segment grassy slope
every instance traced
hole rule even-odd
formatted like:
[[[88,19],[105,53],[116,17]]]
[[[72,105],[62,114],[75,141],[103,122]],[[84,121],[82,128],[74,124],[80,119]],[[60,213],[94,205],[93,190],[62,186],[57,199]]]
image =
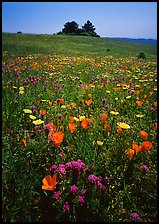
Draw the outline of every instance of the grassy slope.
[[[143,52],[150,58],[156,57],[157,53],[157,48],[153,46],[137,44],[135,43],[131,43],[115,40],[111,40],[103,38],[82,37],[82,36],[55,35],[33,34],[20,34],[6,33],[2,33],[2,50],[11,51],[15,53],[24,54],[40,53],[47,54],[60,54],[68,56],[70,55],[73,56],[92,56],[92,57],[96,56],[100,57],[108,55],[111,55],[115,57],[127,57],[131,56],[136,57],[138,53]],[[109,53],[106,49],[110,49]]]

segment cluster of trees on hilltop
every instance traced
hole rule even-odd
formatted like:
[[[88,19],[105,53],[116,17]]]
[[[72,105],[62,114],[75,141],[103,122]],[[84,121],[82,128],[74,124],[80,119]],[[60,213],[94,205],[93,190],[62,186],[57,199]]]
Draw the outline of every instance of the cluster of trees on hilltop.
[[[95,32],[95,28],[96,29],[92,23],[88,20],[82,27],[83,28],[79,28],[79,25],[74,21],[65,23],[63,28],[62,31],[61,31],[56,34],[60,35],[59,34],[76,35],[88,36],[97,37],[101,37]]]

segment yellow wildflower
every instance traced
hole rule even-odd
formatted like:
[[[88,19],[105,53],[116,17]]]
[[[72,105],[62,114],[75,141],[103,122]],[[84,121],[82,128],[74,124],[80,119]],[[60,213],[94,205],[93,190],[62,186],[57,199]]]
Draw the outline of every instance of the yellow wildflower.
[[[32,111],[28,109],[23,109],[24,113],[32,113]]]
[[[119,122],[120,123],[117,123],[118,126],[123,129],[129,129],[130,127],[128,124]]]
[[[97,141],[97,144],[100,146],[104,145],[103,144],[103,142],[101,141]]]
[[[33,123],[36,125],[39,125],[45,122],[40,119],[37,120],[32,122]]]

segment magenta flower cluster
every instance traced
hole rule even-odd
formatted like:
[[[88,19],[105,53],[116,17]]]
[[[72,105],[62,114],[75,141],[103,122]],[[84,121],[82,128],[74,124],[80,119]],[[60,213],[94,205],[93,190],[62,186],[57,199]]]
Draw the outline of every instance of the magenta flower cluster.
[[[102,178],[100,178],[94,175],[95,174],[90,174],[88,177],[88,181],[92,184],[96,185],[97,186],[102,190],[106,190],[107,189],[107,185],[109,185],[110,181],[108,177],[105,177],[103,183],[104,181],[104,185],[102,182]]]
[[[63,205],[63,211],[65,212],[69,212],[72,207],[72,203],[74,203],[76,197],[79,206],[83,206],[86,202],[87,194],[88,191],[85,189],[80,189],[81,185],[80,187],[77,183],[80,178],[82,173],[85,172],[87,173],[86,177],[86,186],[89,185],[93,185],[97,186],[97,189],[105,190],[107,189],[109,184],[110,184],[110,181],[108,177],[102,178],[98,177],[93,174],[90,174],[90,170],[88,168],[83,162],[83,161],[79,159],[80,160],[68,162],[64,164],[59,164],[57,167],[55,164],[51,165],[50,169],[53,173],[57,173],[58,177],[61,178],[62,181],[66,179],[67,182],[69,183],[65,176],[68,174],[72,174],[71,178],[73,182],[69,189],[67,187],[68,192],[67,192],[69,196]],[[56,201],[62,198],[62,193],[59,191],[55,191],[52,197],[52,198],[56,200]]]

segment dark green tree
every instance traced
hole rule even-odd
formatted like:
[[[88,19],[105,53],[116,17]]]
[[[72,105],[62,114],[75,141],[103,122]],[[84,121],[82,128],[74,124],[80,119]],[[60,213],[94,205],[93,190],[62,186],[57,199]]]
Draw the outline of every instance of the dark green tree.
[[[78,27],[79,25],[74,21],[70,22],[68,22],[65,24],[63,29],[62,30],[63,33],[68,34],[77,34],[78,32]]]
[[[96,28],[94,26],[88,19],[87,21],[84,25],[83,27],[82,25],[82,29],[86,32],[90,34],[90,35],[95,37],[99,37],[99,36],[95,31]]]

